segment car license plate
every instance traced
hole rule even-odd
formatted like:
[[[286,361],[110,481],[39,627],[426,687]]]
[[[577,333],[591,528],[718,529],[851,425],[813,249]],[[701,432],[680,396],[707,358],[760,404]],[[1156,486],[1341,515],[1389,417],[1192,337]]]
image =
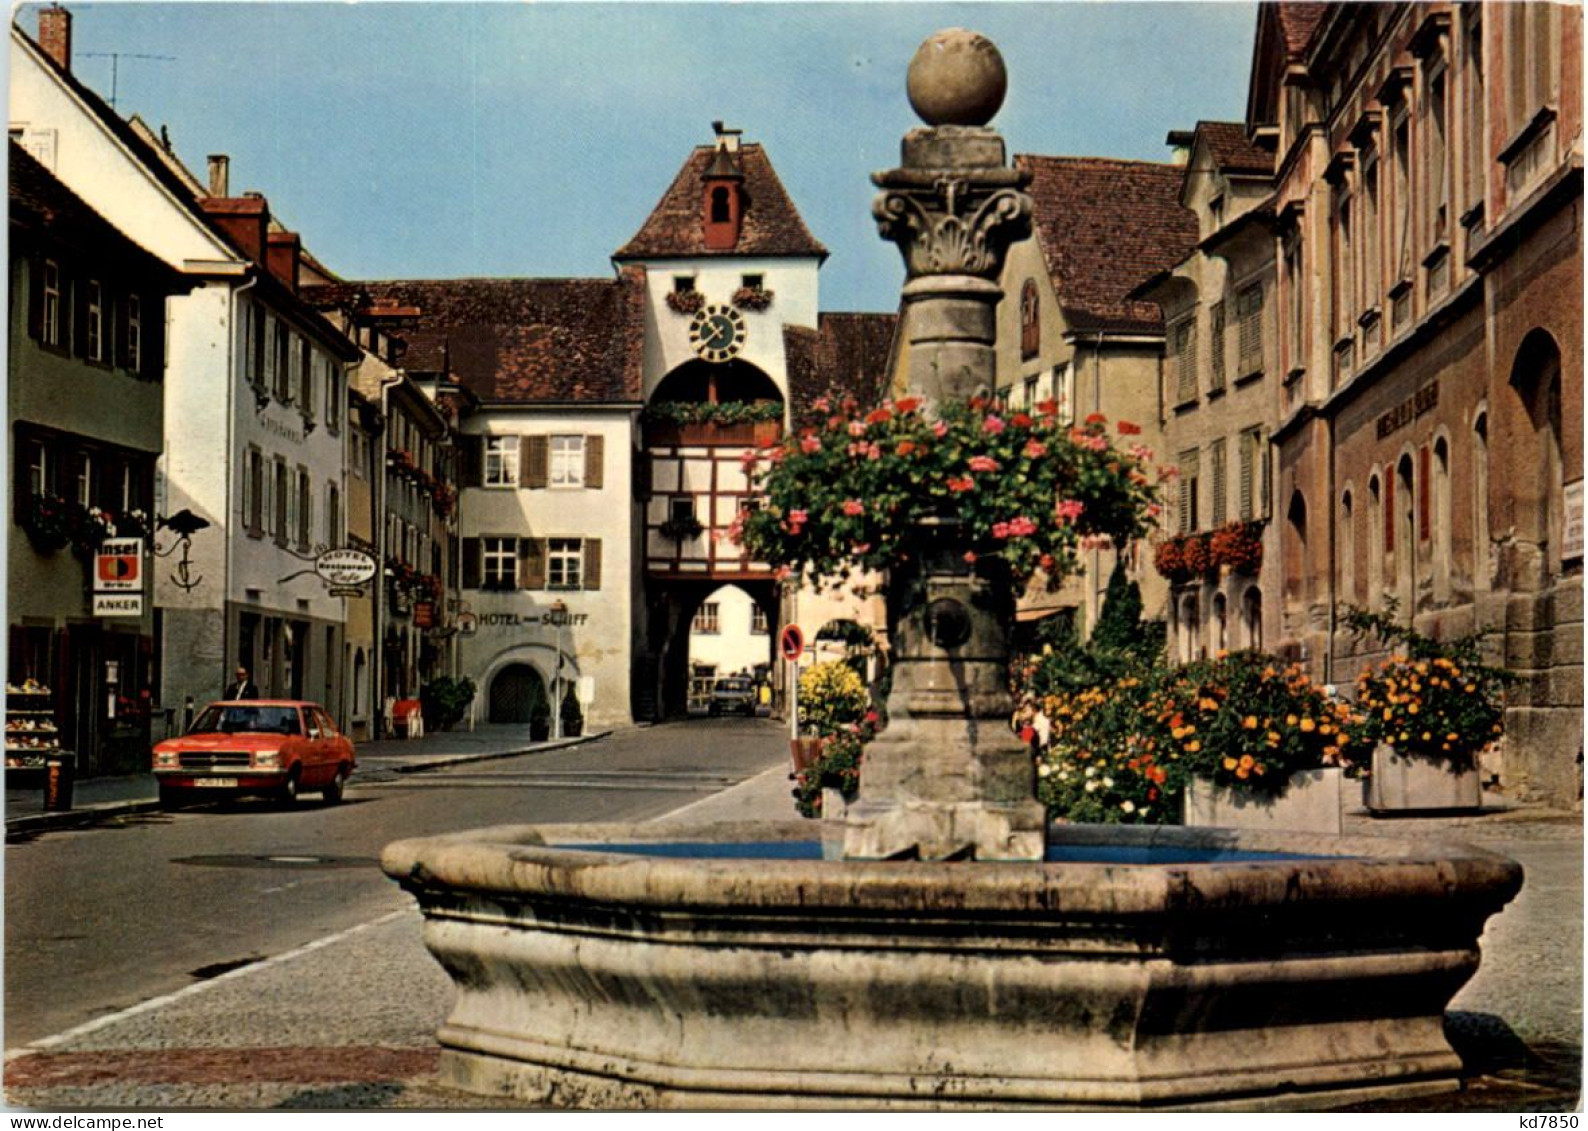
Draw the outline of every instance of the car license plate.
[[[224,788],[236,788],[238,784],[238,779],[234,777],[213,777],[211,778],[196,778],[193,784],[197,787]]]

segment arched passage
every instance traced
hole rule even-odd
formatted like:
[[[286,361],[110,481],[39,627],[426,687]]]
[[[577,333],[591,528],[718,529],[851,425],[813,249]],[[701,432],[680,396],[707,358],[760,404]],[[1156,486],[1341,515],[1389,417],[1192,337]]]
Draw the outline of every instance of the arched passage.
[[[1511,520],[1518,557],[1516,582],[1539,581],[1559,570],[1563,501],[1561,356],[1557,342],[1544,330],[1534,330],[1524,339],[1513,362],[1509,386],[1513,398],[1511,438],[1514,447],[1504,457],[1510,464]]]
[[[502,668],[492,677],[488,693],[487,721],[491,723],[528,724],[536,714],[550,716],[550,699],[544,680],[534,667],[526,663],[509,663]]]
[[[636,690],[635,713],[638,718],[658,719],[684,715],[688,712],[691,686],[692,646],[696,634],[691,631],[703,606],[725,586],[725,582],[706,579],[650,578],[647,585],[647,646],[636,660],[634,679]],[[730,583],[733,589],[748,594],[752,606],[748,616],[760,616],[768,627],[764,637],[757,633],[754,638],[762,642],[759,663],[770,664],[778,632],[781,628],[775,582],[769,579],[737,579]]]
[[[662,379],[650,397],[650,405],[672,403],[711,403],[715,404],[771,402],[781,404],[784,397],[775,382],[757,365],[738,359],[713,364],[702,360],[689,361],[675,369]]]
[[[690,619],[688,643],[689,685],[687,707],[692,714],[707,709],[713,682],[724,676],[742,675],[757,679],[766,677],[772,661],[772,617],[749,590],[735,582],[718,586],[702,597]]]

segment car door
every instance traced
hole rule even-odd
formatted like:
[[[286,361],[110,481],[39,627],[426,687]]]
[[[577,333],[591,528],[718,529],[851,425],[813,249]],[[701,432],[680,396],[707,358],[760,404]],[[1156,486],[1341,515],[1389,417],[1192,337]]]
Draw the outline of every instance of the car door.
[[[301,781],[306,787],[322,784],[334,771],[327,769],[328,751],[315,706],[303,703],[300,708],[304,731],[304,746],[303,769]]]
[[[333,768],[345,760],[351,769],[354,762],[352,743],[347,737],[341,734],[328,714],[321,708],[316,708],[320,721],[321,730],[327,749],[327,757]]]

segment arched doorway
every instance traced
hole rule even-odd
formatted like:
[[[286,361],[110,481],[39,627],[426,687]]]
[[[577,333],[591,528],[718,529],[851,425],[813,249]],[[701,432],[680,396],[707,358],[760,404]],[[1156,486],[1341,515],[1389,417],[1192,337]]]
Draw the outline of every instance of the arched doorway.
[[[692,714],[707,711],[714,681],[727,676],[746,676],[760,684],[768,679],[772,658],[772,618],[767,608],[742,586],[728,582],[706,593],[695,607],[689,626],[688,651],[689,688],[686,708]]]
[[[505,666],[492,677],[489,691],[487,721],[491,723],[528,724],[536,714],[543,714],[549,717],[550,699],[543,678],[534,667],[525,663],[512,663]]]
[[[1536,584],[1559,570],[1564,491],[1562,451],[1561,355],[1556,341],[1544,330],[1534,330],[1524,339],[1514,360],[1509,385],[1515,399],[1513,419],[1516,448],[1510,457],[1515,474],[1510,485],[1515,548],[1518,557],[1513,583]]]

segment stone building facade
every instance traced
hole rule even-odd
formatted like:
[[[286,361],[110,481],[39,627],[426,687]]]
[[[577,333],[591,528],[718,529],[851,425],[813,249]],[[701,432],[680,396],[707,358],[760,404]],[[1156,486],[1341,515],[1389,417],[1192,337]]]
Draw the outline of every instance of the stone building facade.
[[[1514,797],[1570,804],[1581,800],[1582,153],[1580,8],[1547,4],[1278,4],[1260,6],[1247,116],[1238,137],[1229,124],[1199,124],[1185,190],[1204,228],[1197,254],[1142,289],[1163,304],[1171,335],[1164,366],[1169,452],[1196,452],[1199,482],[1216,433],[1253,429],[1271,444],[1261,574],[1263,642],[1326,681],[1346,685],[1377,653],[1342,627],[1351,606],[1391,614],[1430,636],[1483,634],[1491,656],[1521,677],[1508,696],[1507,736],[1489,770]],[[1241,405],[1226,382],[1219,430],[1205,427],[1217,362],[1245,355],[1230,303],[1247,286],[1262,288],[1262,379]],[[1183,656],[1208,653],[1229,637],[1208,624],[1205,599],[1172,607]],[[1183,320],[1227,337],[1220,352],[1199,354],[1184,385],[1174,329]],[[1237,194],[1219,146],[1248,152],[1251,178]],[[1211,521],[1207,489],[1191,492],[1199,526]],[[1255,176],[1267,153],[1272,176]]]

